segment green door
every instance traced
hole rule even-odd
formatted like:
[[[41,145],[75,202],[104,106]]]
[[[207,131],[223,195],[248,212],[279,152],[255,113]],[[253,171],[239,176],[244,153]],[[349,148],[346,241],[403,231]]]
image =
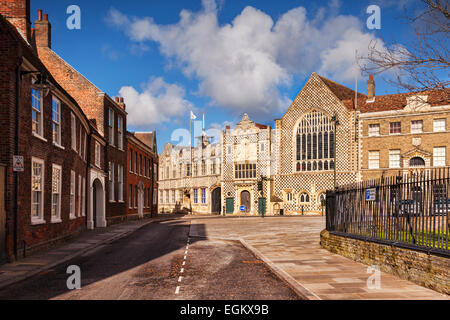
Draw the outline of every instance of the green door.
[[[234,198],[227,198],[226,201],[226,213],[229,214],[233,214],[234,212]]]
[[[266,198],[259,198],[258,201],[258,213],[261,215],[265,215],[266,213]]]

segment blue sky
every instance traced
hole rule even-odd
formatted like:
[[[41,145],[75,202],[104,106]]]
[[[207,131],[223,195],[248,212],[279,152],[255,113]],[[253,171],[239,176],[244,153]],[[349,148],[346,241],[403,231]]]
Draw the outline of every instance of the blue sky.
[[[389,42],[404,43],[411,39],[410,29],[398,18],[404,13],[403,6],[411,9],[415,4],[414,0],[361,1],[227,0],[195,0],[187,1],[155,0],[134,0],[58,1],[32,0],[32,21],[36,19],[38,8],[48,13],[53,29],[52,46],[55,51],[100,88],[111,96],[124,96],[129,114],[128,131],[158,130],[159,152],[175,131],[189,128],[189,109],[193,109],[199,119],[205,111],[207,127],[221,128],[226,124],[236,124],[245,112],[258,122],[273,125],[273,120],[282,115],[313,71],[354,89],[354,50],[365,51],[370,41],[384,39]],[[366,27],[367,7],[375,3],[381,7],[381,30],[370,30]],[[67,6],[77,4],[81,10],[81,30],[69,30],[66,26]],[[388,86],[380,76],[376,76],[377,94],[396,93],[396,89]],[[365,78],[360,78],[359,87],[365,93]]]

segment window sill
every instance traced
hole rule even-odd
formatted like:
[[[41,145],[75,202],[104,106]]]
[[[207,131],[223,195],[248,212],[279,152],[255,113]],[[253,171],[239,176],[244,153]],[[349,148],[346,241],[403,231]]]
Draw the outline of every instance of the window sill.
[[[74,220],[78,218],[75,216],[70,216],[69,218],[70,220]]]
[[[52,218],[51,223],[54,224],[62,223],[62,220],[60,219],[53,219]]]
[[[66,149],[61,145],[55,142],[53,142],[53,145],[58,148],[64,150]]]
[[[46,221],[43,219],[35,219],[37,220],[32,220],[31,223],[31,225],[39,225],[46,224]]]
[[[126,203],[122,200],[119,200],[116,202],[121,203]]]
[[[116,201],[114,200],[109,200],[109,203],[116,203]]]
[[[41,136],[42,135],[37,134],[34,132],[31,134],[36,138],[44,142],[48,142],[48,140]]]

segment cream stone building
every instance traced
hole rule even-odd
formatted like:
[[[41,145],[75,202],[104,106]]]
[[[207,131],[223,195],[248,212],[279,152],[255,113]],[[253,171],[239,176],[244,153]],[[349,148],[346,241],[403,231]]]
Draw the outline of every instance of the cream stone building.
[[[192,148],[192,156],[190,147],[182,147],[167,143],[164,148],[160,156],[159,197],[159,212],[192,212],[194,214],[200,214],[221,213],[221,144],[210,144],[206,136],[202,136],[201,141],[195,148]]]
[[[222,159],[223,165],[222,179],[221,183],[223,192],[224,206],[223,212],[227,214],[248,214],[253,215],[274,213],[270,196],[272,193],[273,183],[273,179],[276,173],[276,161],[270,157],[273,154],[277,154],[275,141],[276,133],[268,126],[258,124],[250,120],[246,113],[234,129],[226,128],[222,135],[223,155]]]
[[[194,190],[205,190],[205,204],[194,203],[195,211],[206,213],[213,211],[225,214],[285,214],[289,215],[312,214],[323,214],[326,191],[351,183],[415,171],[425,171],[431,168],[450,166],[450,89],[376,96],[374,78],[370,77],[367,83],[367,94],[357,93],[351,89],[313,73],[280,120],[275,120],[275,129],[251,121],[246,114],[233,131],[228,127],[223,131],[221,141],[218,145],[195,148],[194,166],[198,166],[201,161],[215,161],[222,164],[214,175],[201,176],[198,180],[181,177],[163,179],[160,184],[162,200],[160,205],[171,204],[165,208],[175,208],[177,198],[170,203],[172,190],[184,190],[184,199],[179,202],[186,206],[186,197],[194,199]],[[160,159],[162,169],[181,164],[188,167],[189,149],[180,150],[169,145]],[[221,206],[211,203],[211,198],[220,200]],[[212,197],[213,191],[222,196]]]

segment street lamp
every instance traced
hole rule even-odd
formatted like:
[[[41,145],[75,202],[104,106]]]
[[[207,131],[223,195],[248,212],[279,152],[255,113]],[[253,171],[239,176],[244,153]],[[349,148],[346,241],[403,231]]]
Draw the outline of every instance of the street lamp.
[[[336,164],[337,166],[336,159],[336,151],[337,127],[340,124],[336,114],[331,118],[331,120],[334,124],[334,139],[333,143],[334,153],[334,189],[336,189]]]

